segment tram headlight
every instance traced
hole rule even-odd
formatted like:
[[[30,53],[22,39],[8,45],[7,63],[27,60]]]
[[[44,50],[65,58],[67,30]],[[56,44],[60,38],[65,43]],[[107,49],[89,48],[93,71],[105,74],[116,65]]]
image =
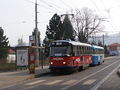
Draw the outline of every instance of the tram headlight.
[[[63,62],[63,64],[66,64],[66,62]]]
[[[50,62],[50,64],[53,64],[53,62]]]

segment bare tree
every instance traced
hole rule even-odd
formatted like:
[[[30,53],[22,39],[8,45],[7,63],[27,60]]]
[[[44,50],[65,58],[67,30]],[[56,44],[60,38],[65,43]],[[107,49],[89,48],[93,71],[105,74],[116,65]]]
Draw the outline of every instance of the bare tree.
[[[102,31],[103,29],[102,25],[103,19],[104,18],[100,18],[98,15],[94,14],[92,10],[87,8],[83,8],[82,10],[77,9],[75,10],[74,21],[74,26],[76,30],[78,38],[79,41],[87,43],[88,41],[88,37],[94,33],[97,33]]]

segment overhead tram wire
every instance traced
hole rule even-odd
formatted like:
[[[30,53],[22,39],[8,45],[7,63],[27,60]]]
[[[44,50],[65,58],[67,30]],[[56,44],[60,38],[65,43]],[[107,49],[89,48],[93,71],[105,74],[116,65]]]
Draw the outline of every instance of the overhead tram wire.
[[[60,12],[62,12],[60,10],[53,6],[49,3],[43,0],[40,0],[41,2],[50,7]]]
[[[67,7],[71,8],[72,10],[72,7],[64,2],[63,0],[58,0],[61,2]]]
[[[115,25],[116,26],[117,26],[112,18],[109,12],[109,16],[111,20]],[[115,31],[120,29],[117,27],[116,28],[115,30],[114,28]]]
[[[112,22],[114,22],[114,24],[115,24],[114,20],[112,18],[110,14],[110,8],[109,10],[108,8],[109,12],[105,10],[107,10],[103,1],[104,0],[101,0],[101,2],[104,8],[105,12],[107,12],[109,14],[109,18],[110,18]],[[116,31],[117,29],[116,30],[111,22],[109,22],[114,30]],[[118,1],[118,0],[114,3],[115,5]],[[112,5],[111,7],[113,7]]]
[[[91,0],[92,4],[96,7],[98,11],[104,15],[94,2],[95,1]],[[109,21],[109,23],[112,27],[114,31],[115,30],[116,32],[116,30],[112,23]]]
[[[115,0],[117,1],[108,9],[112,9],[115,5],[116,4],[117,4],[119,0]]]
[[[63,8],[53,3],[44,1],[45,0],[41,0],[43,1],[50,4],[55,6],[56,7],[60,9],[65,10],[65,8]]]
[[[104,4],[103,0],[100,0],[105,10],[106,10],[105,4]]]
[[[103,1],[104,0],[101,0],[101,2],[103,6],[105,11],[107,10]],[[111,22],[109,22],[109,23],[113,29],[114,30],[116,30]],[[108,13],[111,20],[112,20],[112,19],[109,13],[107,12]]]
[[[24,0],[26,1],[30,3],[31,3],[35,4],[36,3],[30,0]]]
[[[46,9],[51,10],[52,9],[52,11],[56,11],[55,12],[57,11],[52,8],[48,7],[41,4],[37,4],[39,6]],[[26,1],[30,3],[36,4],[35,3],[36,2],[32,2],[31,0],[24,0]]]
[[[97,8],[98,11],[104,15],[102,11],[97,7],[96,3],[92,0],[91,0],[92,4],[96,7],[94,8]]]

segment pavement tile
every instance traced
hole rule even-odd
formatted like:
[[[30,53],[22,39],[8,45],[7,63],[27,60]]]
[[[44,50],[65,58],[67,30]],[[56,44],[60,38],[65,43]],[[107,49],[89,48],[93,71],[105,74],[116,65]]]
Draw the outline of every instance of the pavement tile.
[[[28,70],[19,71],[11,72],[6,72],[0,73],[0,88],[2,88],[16,83],[30,79],[32,79],[39,76],[44,74],[49,73],[49,71],[48,66],[44,66],[42,70],[40,67],[38,67],[36,68],[35,73],[36,74],[30,74]]]
[[[115,72],[102,84],[98,90],[120,90],[120,78],[118,74],[117,75],[117,71]]]

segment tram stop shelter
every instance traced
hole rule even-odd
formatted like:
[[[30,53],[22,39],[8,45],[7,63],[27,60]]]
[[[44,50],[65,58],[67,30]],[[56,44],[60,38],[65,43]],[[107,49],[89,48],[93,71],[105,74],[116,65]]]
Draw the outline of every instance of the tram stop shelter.
[[[39,51],[39,56],[40,56],[42,56],[40,54],[41,50],[40,52],[41,48],[42,47],[30,46],[17,46],[16,49],[16,69],[27,69],[28,68],[30,72],[31,73],[35,73],[35,66],[36,62],[39,63],[40,63],[40,57],[39,57],[39,60],[36,59],[36,49],[40,50]],[[42,62],[41,65],[43,65]]]

